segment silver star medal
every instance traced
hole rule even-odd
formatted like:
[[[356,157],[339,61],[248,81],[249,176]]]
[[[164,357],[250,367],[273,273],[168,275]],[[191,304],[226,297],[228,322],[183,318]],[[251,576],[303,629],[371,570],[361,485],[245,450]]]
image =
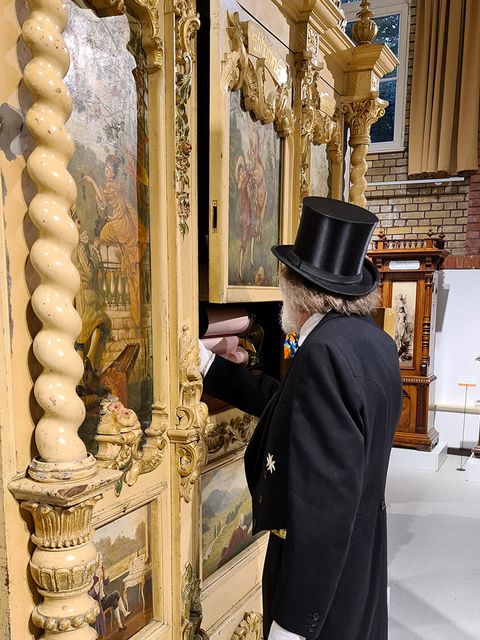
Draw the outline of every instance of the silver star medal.
[[[267,454],[266,467],[268,471],[273,474],[273,473],[275,470],[275,461],[272,454],[268,453],[270,454]]]

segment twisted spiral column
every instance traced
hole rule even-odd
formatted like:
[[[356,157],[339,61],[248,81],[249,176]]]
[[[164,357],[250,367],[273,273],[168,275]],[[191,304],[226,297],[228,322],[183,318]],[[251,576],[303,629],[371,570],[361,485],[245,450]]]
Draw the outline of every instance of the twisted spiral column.
[[[71,260],[72,252],[78,242],[78,233],[69,213],[76,199],[76,185],[67,167],[74,151],[74,144],[65,126],[72,109],[72,102],[63,79],[69,69],[69,55],[62,36],[68,18],[61,0],[29,0],[30,14],[22,29],[23,39],[32,52],[32,59],[24,69],[24,80],[35,101],[26,115],[26,123],[36,145],[27,162],[28,172],[39,190],[29,206],[30,218],[39,231],[39,237],[31,248],[30,259],[41,280],[32,296],[32,306],[43,326],[33,342],[34,355],[44,368],[34,387],[35,396],[44,413],[36,428],[35,437],[40,457],[33,460],[30,466],[30,474],[34,479],[45,482],[81,479],[95,474],[95,461],[76,432],[84,419],[84,405],[76,393],[76,386],[82,375],[83,367],[81,359],[74,349],[74,343],[81,330],[81,320],[73,305],[74,298],[80,284],[79,275]]]
[[[366,204],[365,194],[367,183],[365,178],[368,168],[366,158],[371,140],[370,136],[371,126],[384,114],[389,102],[376,97],[343,103],[342,110],[347,124],[350,130],[349,146],[353,148],[350,163],[350,179],[349,202],[365,208]]]

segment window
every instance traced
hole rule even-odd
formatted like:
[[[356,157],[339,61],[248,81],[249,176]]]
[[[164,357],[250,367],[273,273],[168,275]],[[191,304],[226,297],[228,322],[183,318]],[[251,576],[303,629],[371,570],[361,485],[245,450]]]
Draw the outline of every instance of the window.
[[[408,0],[373,0],[371,8],[375,15],[373,19],[379,28],[375,41],[387,44],[400,61],[399,66],[390,73],[380,80],[379,96],[389,102],[384,116],[372,126],[370,152],[394,151],[403,149],[405,103],[406,93],[406,81],[408,61]],[[346,32],[351,38],[352,25],[357,19],[356,15],[360,10],[360,2],[356,0],[341,0],[347,21]]]

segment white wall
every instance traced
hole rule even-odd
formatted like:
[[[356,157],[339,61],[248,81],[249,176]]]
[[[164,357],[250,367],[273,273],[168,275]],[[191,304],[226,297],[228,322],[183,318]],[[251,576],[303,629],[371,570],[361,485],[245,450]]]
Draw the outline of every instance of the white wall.
[[[457,406],[457,412],[436,411],[435,425],[440,434],[442,440],[452,447],[460,446],[462,437],[463,409],[465,398],[465,389],[457,385],[463,379],[472,377],[472,382],[476,382],[477,386],[468,390],[467,407],[474,408],[476,399],[480,400],[480,363],[474,360],[480,355],[480,270],[446,270],[439,273],[434,371],[437,377],[434,396],[430,401],[438,405]],[[480,422],[480,414],[467,414],[465,424],[465,446],[469,447],[477,442]]]

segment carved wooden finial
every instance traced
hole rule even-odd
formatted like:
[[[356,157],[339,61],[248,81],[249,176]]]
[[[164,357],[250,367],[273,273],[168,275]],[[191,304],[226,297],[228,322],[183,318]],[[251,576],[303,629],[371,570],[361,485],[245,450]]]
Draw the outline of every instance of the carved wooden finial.
[[[362,0],[360,6],[360,10],[357,14],[358,21],[353,24],[352,29],[352,40],[355,42],[356,46],[363,44],[371,44],[378,32],[378,28],[374,21],[372,20],[373,14],[370,7],[370,0]]]
[[[379,226],[378,231],[378,236],[379,240],[384,241],[386,237],[386,232],[383,226]]]

